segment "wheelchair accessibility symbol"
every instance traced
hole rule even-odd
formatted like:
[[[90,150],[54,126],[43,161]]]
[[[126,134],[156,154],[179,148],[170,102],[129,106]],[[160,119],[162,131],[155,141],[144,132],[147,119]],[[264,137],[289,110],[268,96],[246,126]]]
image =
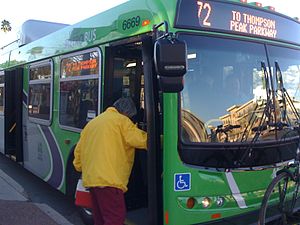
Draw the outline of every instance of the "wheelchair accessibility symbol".
[[[187,191],[191,189],[191,174],[189,173],[176,173],[178,174],[174,174],[174,191]]]

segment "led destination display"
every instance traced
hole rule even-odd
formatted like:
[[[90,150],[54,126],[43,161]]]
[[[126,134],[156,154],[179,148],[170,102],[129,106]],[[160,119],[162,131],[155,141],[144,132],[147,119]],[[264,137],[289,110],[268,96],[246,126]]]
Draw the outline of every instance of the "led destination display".
[[[238,4],[227,2],[209,0],[211,1],[199,0],[181,0],[178,5],[175,26],[181,28],[186,28],[208,30],[212,30],[256,36],[272,39],[284,40],[285,41],[300,44],[300,23],[294,20],[276,13],[269,12],[245,5]]]

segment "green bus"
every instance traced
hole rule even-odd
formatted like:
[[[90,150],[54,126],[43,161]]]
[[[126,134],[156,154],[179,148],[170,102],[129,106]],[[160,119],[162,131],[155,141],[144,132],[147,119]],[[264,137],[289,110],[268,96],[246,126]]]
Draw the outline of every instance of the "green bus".
[[[107,108],[121,96],[133,97],[139,113],[134,120],[138,125],[148,130],[148,151],[136,151],[135,161],[125,197],[128,210],[128,221],[133,224],[166,225],[217,224],[253,224],[257,222],[261,201],[266,188],[281,167],[293,161],[299,142],[299,135],[296,129],[299,125],[300,93],[300,21],[275,12],[272,7],[263,7],[258,3],[248,3],[244,0],[130,0],[118,6],[73,25],[56,24],[34,20],[25,22],[20,40],[1,49],[0,65],[0,152],[18,163],[28,170],[68,196],[73,197],[80,174],[75,172],[72,164],[74,147],[85,124]],[[89,209],[82,209],[84,218],[89,219]],[[274,215],[268,220],[275,220],[278,215]]]

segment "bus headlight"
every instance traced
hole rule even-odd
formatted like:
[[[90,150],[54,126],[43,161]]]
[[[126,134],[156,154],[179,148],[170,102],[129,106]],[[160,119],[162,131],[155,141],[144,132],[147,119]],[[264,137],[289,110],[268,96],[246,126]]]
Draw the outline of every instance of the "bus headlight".
[[[217,206],[221,207],[222,206],[223,206],[225,199],[222,197],[217,197],[216,202]]]
[[[204,197],[201,203],[202,203],[203,208],[205,208],[209,207],[211,203],[211,199],[207,197]]]

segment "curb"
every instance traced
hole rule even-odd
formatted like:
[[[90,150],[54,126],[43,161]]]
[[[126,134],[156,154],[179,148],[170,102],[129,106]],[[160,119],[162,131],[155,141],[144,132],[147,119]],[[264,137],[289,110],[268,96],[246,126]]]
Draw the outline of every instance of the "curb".
[[[21,194],[26,198],[28,199],[28,195],[22,186],[20,185],[14,180],[4,172],[0,168],[0,177],[2,177],[6,182],[7,183],[14,189]]]
[[[14,193],[13,197],[7,198],[4,197],[6,196],[2,196],[3,198],[2,200],[18,201],[31,203],[34,205],[43,212],[55,222],[60,225],[73,225],[68,220],[59,213],[52,208],[46,204],[42,203],[35,203],[29,200],[29,197],[27,193],[21,185],[19,184],[9,176],[2,170],[0,168],[0,184],[3,180],[3,184],[7,192],[11,191],[11,195],[13,191]]]
[[[52,219],[57,223],[60,225],[72,225],[68,220],[52,208],[46,204],[38,203],[34,203],[37,207],[45,213]]]

